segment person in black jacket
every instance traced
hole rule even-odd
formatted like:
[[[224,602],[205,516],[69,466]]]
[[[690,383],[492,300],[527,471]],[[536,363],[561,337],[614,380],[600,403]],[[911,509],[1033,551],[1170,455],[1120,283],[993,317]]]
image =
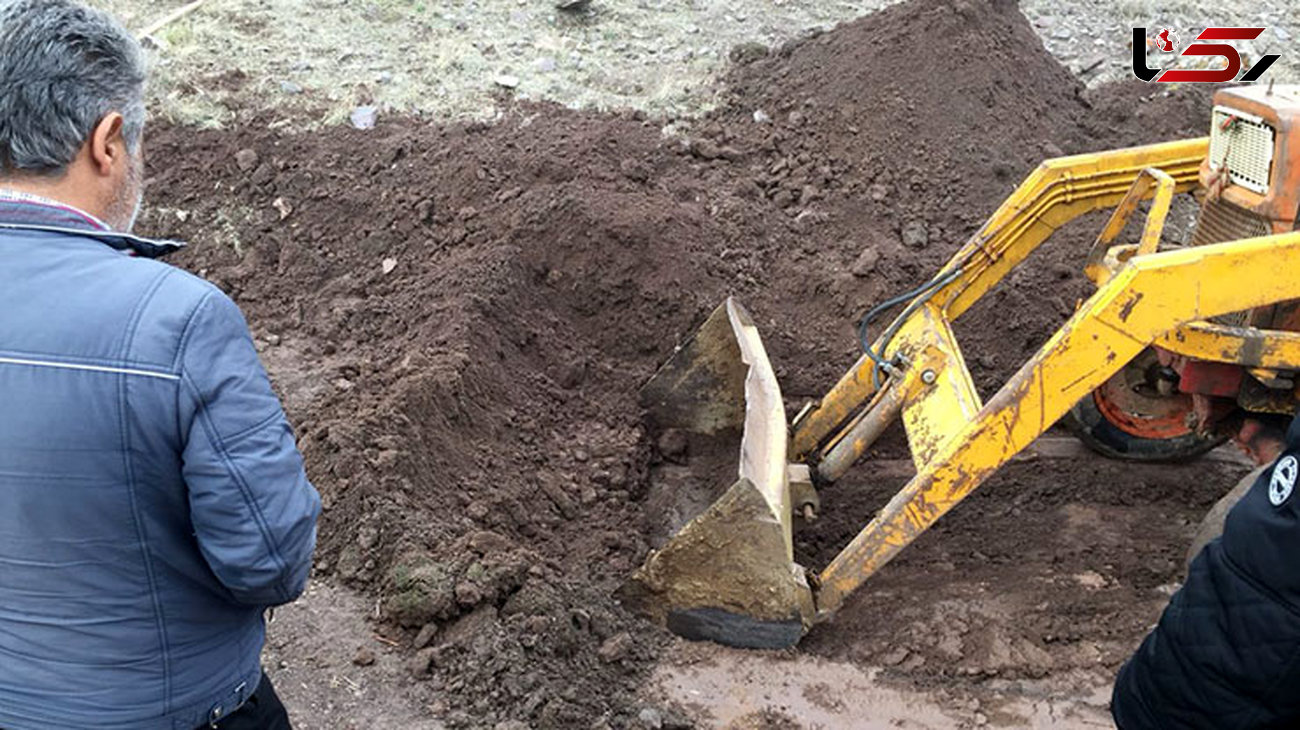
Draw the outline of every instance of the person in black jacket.
[[[1119,672],[1112,700],[1112,713],[1120,730],[1173,729],[1300,728],[1300,484],[1300,416],[1289,427],[1281,455],[1257,477],[1226,518],[1222,536],[1209,542],[1191,562],[1184,586],[1173,596],[1158,624]]]

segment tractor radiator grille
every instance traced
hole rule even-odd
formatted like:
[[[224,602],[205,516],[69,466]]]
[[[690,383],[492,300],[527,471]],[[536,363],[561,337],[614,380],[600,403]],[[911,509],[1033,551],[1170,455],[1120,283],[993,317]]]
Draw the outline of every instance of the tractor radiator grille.
[[[1270,178],[1274,147],[1274,129],[1258,117],[1216,106],[1213,111],[1209,158],[1212,169],[1219,170],[1226,161],[1230,182],[1261,194],[1267,193]]]
[[[1269,235],[1271,228],[1268,220],[1252,212],[1218,198],[1212,199],[1208,198],[1201,201],[1201,208],[1191,242],[1192,247]]]
[[[1267,235],[1272,231],[1268,220],[1249,211],[1218,198],[1206,198],[1201,201],[1200,212],[1191,241],[1191,246],[1200,246]],[[1233,326],[1244,326],[1247,322],[1250,311],[1243,311],[1212,318],[1215,323]]]

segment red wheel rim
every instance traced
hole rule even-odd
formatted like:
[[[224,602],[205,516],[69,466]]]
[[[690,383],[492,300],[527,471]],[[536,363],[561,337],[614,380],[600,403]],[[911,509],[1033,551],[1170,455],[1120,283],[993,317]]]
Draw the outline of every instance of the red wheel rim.
[[[1108,422],[1129,435],[1145,439],[1168,440],[1194,433],[1187,423],[1187,416],[1194,410],[1191,395],[1176,392],[1168,395],[1159,394],[1149,382],[1146,373],[1156,361],[1154,353],[1147,351],[1126,366],[1093,392],[1093,399],[1099,411]]]

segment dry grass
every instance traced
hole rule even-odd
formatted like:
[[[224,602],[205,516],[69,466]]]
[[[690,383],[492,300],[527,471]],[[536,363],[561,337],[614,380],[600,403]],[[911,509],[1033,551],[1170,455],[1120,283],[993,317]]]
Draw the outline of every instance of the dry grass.
[[[224,123],[238,107],[322,110],[327,121],[341,121],[355,105],[372,103],[384,110],[431,114],[441,118],[492,118],[503,95],[550,100],[576,107],[603,108],[635,107],[667,115],[691,114],[708,107],[713,97],[712,82],[735,44],[755,41],[773,45],[816,26],[825,27],[876,9],[887,0],[596,0],[588,13],[576,14],[555,10],[552,0],[316,0],[212,0],[200,10],[158,33],[153,94],[155,112],[179,121],[204,125]],[[140,28],[184,2],[172,0],[164,4],[134,0],[100,0],[97,4],[119,15],[133,28]],[[512,90],[497,83],[506,76],[518,79]]]
[[[568,106],[603,109],[632,107],[667,117],[691,116],[710,108],[731,48],[746,41],[775,45],[815,27],[828,27],[878,9],[895,0],[594,0],[588,13],[559,12],[550,0],[211,0],[202,9],[158,32],[151,95],[154,114],[204,127],[229,123],[238,110],[273,110],[297,124],[342,121],[357,104],[375,104],[385,113],[425,114],[442,119],[495,117],[504,98],[548,99]],[[1270,26],[1260,40],[1242,47],[1247,59],[1269,52],[1284,55],[1268,76],[1279,82],[1300,80],[1300,53],[1288,39],[1300,37],[1300,22],[1284,0],[1220,0],[1211,13],[1194,0],[1025,0],[1021,7],[1059,59],[1074,70],[1091,69],[1087,81],[1096,83],[1130,76],[1128,42],[1133,25],[1182,28],[1186,41],[1204,24]],[[121,16],[130,27],[139,29],[187,1],[89,0]],[[512,76],[518,84],[499,84]]]

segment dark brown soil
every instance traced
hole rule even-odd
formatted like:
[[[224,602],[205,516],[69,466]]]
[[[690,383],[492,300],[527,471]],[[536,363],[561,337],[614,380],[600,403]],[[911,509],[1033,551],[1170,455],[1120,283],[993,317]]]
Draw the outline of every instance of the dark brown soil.
[[[634,691],[668,637],[618,608],[609,593],[645,555],[658,515],[645,501],[661,460],[636,405],[636,388],[725,295],[738,294],[757,317],[791,403],[822,392],[857,355],[852,324],[869,305],[920,283],[964,241],[1039,159],[1048,156],[1202,133],[1209,101],[1194,90],[1156,99],[1139,83],[1087,95],[1046,52],[1012,4],[910,2],[785,48],[733,71],[727,104],[680,139],[663,137],[660,120],[521,105],[497,125],[434,125],[403,119],[366,131],[276,132],[257,117],[232,130],[157,129],[151,141],[151,201],[145,232],[187,238],[195,244],[175,261],[217,282],[243,306],[299,434],[311,475],[325,497],[318,572],[370,591],[411,654],[410,668],[452,725],[483,727],[511,718],[550,728],[635,724]],[[1214,500],[1214,481],[1187,488],[1189,470],[1086,471],[1026,464],[1015,467],[900,558],[835,623],[811,635],[805,650],[888,664],[921,678],[963,671],[975,648],[951,655],[922,639],[898,640],[957,576],[1041,605],[1015,631],[996,671],[1012,675],[1053,671],[1059,641],[1107,641],[1109,665],[1139,636],[1153,609],[1134,597],[1173,579],[1187,516]],[[987,387],[1013,369],[1085,295],[1078,262],[1091,228],[1056,244],[969,317],[962,342],[981,384]],[[829,516],[799,542],[811,563],[823,562],[901,482],[873,482],[864,475],[827,493]],[[1099,512],[1137,502],[1144,517],[1176,516],[1066,556],[1047,551],[1070,505]],[[1102,572],[1121,590],[1098,593],[1056,577],[1085,569]],[[905,247],[899,236],[908,224],[926,229],[924,246]],[[979,619],[966,616],[961,641],[982,642]],[[1030,579],[1047,581],[1041,591],[1015,589]],[[875,250],[875,266],[859,264],[865,249]]]

